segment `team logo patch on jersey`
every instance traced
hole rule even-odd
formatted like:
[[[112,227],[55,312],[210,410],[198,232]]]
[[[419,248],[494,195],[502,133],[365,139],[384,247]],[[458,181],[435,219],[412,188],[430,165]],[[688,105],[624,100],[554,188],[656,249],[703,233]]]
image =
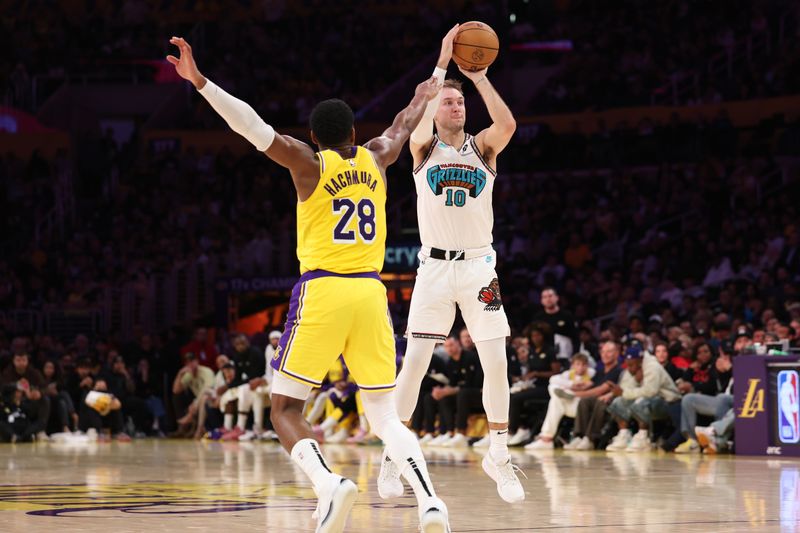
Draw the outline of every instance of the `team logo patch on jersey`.
[[[428,169],[426,178],[427,182],[433,193],[437,196],[443,194],[445,187],[459,187],[467,190],[469,195],[473,198],[477,198],[484,189],[487,181],[486,174],[482,169],[470,165],[449,163],[434,166]]]
[[[489,285],[481,288],[478,294],[478,300],[482,303],[486,304],[484,310],[485,311],[498,311],[502,305],[501,295],[500,291],[498,278],[493,278]]]
[[[274,354],[272,359],[276,361],[280,358],[280,353],[282,349],[282,346],[279,345],[276,350]]]

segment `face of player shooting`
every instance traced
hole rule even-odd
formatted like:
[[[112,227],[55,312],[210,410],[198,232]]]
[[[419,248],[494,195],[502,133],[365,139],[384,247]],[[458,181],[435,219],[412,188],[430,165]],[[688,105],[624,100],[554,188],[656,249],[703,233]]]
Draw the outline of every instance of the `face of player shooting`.
[[[450,133],[457,133],[463,131],[465,124],[466,112],[463,94],[457,89],[450,87],[444,87],[442,90],[439,108],[435,114],[434,119],[437,129]]]

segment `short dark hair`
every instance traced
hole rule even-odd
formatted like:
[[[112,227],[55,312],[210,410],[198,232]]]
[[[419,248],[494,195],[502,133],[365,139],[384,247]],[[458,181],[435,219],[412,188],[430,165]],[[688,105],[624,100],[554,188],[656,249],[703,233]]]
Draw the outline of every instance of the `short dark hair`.
[[[317,104],[312,111],[309,120],[310,127],[320,144],[326,146],[336,146],[345,143],[349,140],[354,123],[354,113],[347,103],[339,99],[328,99]]]

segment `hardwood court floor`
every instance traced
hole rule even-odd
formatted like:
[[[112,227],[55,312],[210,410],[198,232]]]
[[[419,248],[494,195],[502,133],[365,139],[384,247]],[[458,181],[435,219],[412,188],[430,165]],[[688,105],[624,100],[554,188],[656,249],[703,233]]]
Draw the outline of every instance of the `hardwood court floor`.
[[[287,456],[277,444],[199,443],[188,441],[145,440],[127,444],[95,444],[82,447],[50,444],[0,445],[0,532],[81,532],[85,531],[134,532],[306,532],[315,530],[310,517],[315,505],[314,495],[302,473],[291,465]],[[526,473],[527,501],[513,506],[499,500],[493,483],[481,472],[479,453],[428,449],[426,453],[437,489],[449,506],[453,532],[511,532],[556,531],[619,532],[800,531],[800,461],[761,458],[680,456],[659,453],[627,454],[540,452],[536,455],[516,451],[513,458]],[[380,448],[327,445],[323,450],[335,470],[353,479],[361,489],[347,532],[383,532],[418,531],[414,499],[408,495],[387,504],[378,498],[375,482],[380,460]]]

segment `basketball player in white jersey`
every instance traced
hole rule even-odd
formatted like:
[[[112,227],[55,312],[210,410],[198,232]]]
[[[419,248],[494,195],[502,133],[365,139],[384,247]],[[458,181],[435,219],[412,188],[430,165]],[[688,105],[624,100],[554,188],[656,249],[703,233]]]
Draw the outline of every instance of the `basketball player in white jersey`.
[[[460,82],[444,79],[458,25],[443,38],[441,53],[433,76],[444,86],[438,97],[429,102],[422,120],[410,137],[410,147],[414,161],[418,219],[421,241],[420,261],[408,319],[408,344],[402,369],[397,380],[397,406],[401,420],[408,422],[416,406],[421,382],[427,369],[436,343],[443,342],[452,327],[457,304],[475,343],[484,371],[483,402],[490,428],[489,451],[482,461],[483,470],[496,482],[500,497],[511,504],[525,499],[525,493],[511,462],[507,446],[509,401],[505,339],[510,333],[495,269],[496,254],[492,247],[493,210],[492,197],[497,156],[507,146],[516,128],[514,117],[486,76],[488,71],[462,72],[475,86],[486,105],[493,123],[474,137],[464,131],[466,112]],[[395,466],[384,454],[378,488],[382,497],[399,496],[404,491]]]

